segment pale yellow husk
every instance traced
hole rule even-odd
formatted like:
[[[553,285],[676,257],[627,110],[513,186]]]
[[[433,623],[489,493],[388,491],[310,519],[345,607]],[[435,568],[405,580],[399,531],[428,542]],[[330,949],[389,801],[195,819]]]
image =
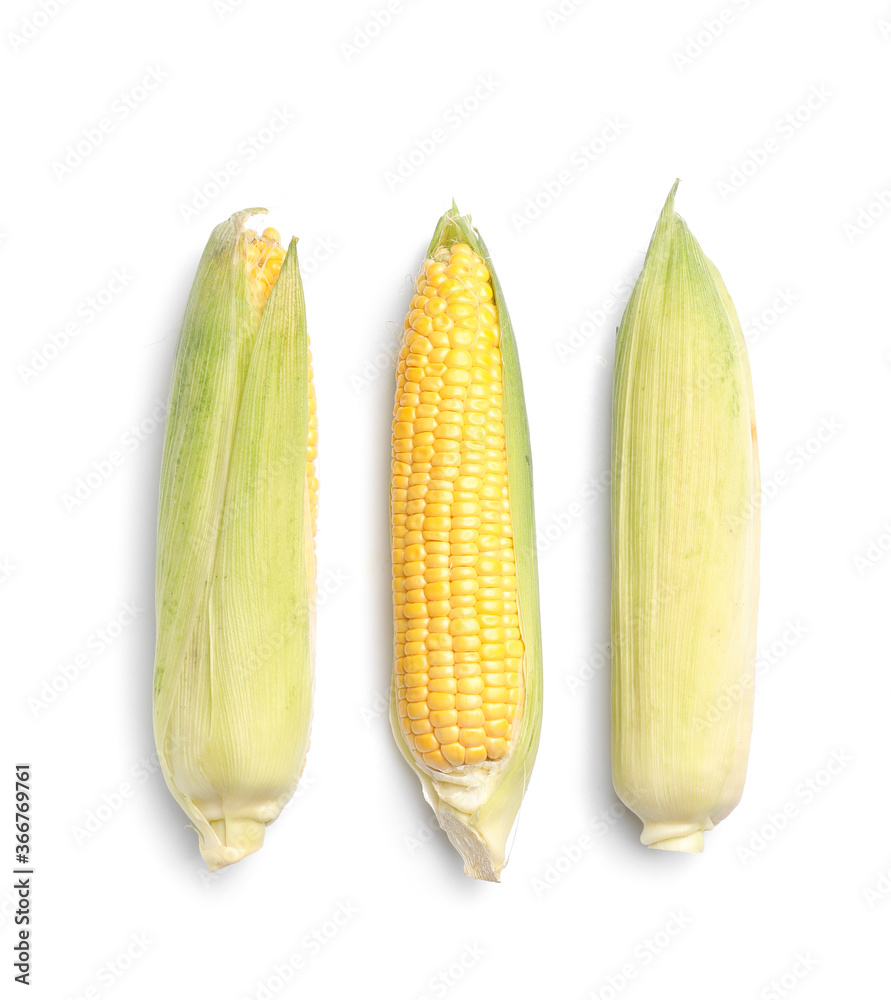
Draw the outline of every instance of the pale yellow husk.
[[[612,757],[614,785],[619,796],[643,821],[642,843],[661,850],[702,851],[704,833],[733,811],[743,792],[752,722],[758,582],[760,485],[751,380],[741,326],[722,280],[674,209],[675,183],[662,212],[618,333],[613,420],[612,491]]]

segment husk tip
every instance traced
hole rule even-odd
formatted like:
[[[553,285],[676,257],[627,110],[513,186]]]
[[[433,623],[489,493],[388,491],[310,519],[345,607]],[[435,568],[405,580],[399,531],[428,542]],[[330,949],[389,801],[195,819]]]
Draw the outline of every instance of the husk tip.
[[[254,208],[247,208],[234,213],[230,217],[230,221],[240,230],[244,228],[246,220],[255,215],[264,214],[268,214],[268,209],[264,207],[256,207]]]
[[[676,193],[681,179],[677,177],[674,183],[670,190],[665,202],[662,212],[663,218],[674,216],[674,208]]]

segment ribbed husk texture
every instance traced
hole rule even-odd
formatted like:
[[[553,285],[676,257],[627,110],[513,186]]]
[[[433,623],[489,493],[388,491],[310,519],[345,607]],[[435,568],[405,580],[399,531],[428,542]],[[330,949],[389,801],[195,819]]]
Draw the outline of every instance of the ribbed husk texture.
[[[729,814],[739,801],[745,777],[752,720],[758,580],[760,486],[751,381],[741,326],[722,280],[674,208],[676,183],[665,205],[618,332],[613,421],[612,488],[612,756],[614,785],[620,798],[644,823],[641,842],[657,849],[702,851],[704,833]]]
[[[199,834],[201,852],[211,871],[239,860],[262,845],[265,830],[293,794],[306,757],[312,709],[315,569],[306,465],[309,404],[309,357],[303,297],[294,240],[266,305],[248,271],[245,219],[261,209],[240,212],[214,230],[200,263],[186,311],[175,360],[160,490],[156,589],[157,641],[154,686],[154,727],[158,755],[168,786]]]

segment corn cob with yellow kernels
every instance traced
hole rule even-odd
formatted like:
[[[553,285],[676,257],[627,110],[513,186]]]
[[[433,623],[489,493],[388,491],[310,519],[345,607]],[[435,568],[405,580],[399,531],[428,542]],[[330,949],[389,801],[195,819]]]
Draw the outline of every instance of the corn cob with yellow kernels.
[[[521,801],[536,753],[541,709],[540,648],[529,442],[515,341],[499,285],[488,264],[488,253],[468,220],[454,211],[441,219],[416,286],[397,366],[391,492],[396,654],[392,703],[393,731],[448,836],[464,858],[467,874],[496,881],[505,861],[505,843]]]

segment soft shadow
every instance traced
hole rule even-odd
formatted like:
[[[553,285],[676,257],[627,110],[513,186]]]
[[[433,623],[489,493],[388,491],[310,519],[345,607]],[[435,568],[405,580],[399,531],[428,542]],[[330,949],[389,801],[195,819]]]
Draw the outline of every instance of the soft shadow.
[[[588,568],[587,590],[591,597],[592,614],[587,622],[586,650],[602,652],[605,662],[601,669],[595,670],[588,696],[591,722],[586,758],[590,763],[589,787],[592,791],[594,813],[617,801],[612,782],[611,757],[610,661],[612,651],[610,629],[611,576],[611,540],[610,487],[603,473],[611,473],[611,426],[616,332],[630,296],[630,290],[616,311],[612,337],[601,347],[606,367],[594,366],[591,373],[587,424],[592,430],[588,476],[590,481],[607,483],[605,490],[592,501],[586,519],[590,529],[586,559]],[[616,822],[608,839],[614,844],[619,841],[640,852],[640,821],[627,809]],[[634,259],[637,271],[642,266],[643,256]]]

